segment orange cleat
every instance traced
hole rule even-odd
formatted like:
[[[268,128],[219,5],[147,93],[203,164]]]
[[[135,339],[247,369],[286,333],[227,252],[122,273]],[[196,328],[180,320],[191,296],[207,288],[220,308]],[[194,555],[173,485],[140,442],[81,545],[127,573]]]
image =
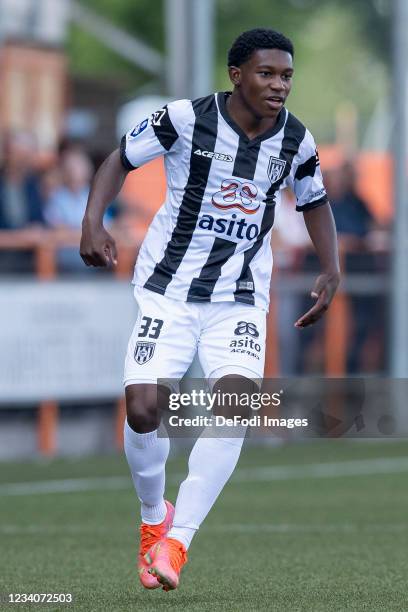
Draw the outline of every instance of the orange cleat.
[[[178,587],[180,573],[183,566],[187,561],[187,552],[185,546],[177,540],[172,538],[165,538],[153,546],[147,553],[145,557],[150,566],[148,573],[155,577],[162,586],[165,591],[173,590]]]
[[[141,584],[148,589],[154,589],[161,586],[159,582],[155,576],[149,573],[149,564],[146,559],[146,553],[153,546],[166,536],[172,525],[174,514],[174,507],[170,502],[166,501],[167,513],[163,522],[157,525],[153,525],[142,523],[140,527],[140,547],[138,557],[138,571]]]

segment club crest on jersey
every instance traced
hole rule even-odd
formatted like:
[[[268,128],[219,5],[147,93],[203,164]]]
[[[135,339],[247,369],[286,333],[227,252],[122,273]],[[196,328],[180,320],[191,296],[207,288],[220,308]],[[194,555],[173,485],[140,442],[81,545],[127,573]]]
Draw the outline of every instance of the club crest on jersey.
[[[151,123],[153,126],[161,126],[161,122],[167,111],[167,109],[165,108],[155,112],[152,114]]]
[[[140,365],[144,365],[146,363],[151,360],[154,354],[155,346],[155,342],[137,341],[134,353],[134,358],[136,362]]]
[[[272,156],[269,158],[268,171],[267,169],[268,176],[272,184],[278,181],[282,176],[286,165],[286,161]]]
[[[258,193],[258,189],[253,183],[247,182],[242,182],[234,178],[222,180],[221,189],[212,196],[212,204],[217,208],[223,210],[227,210],[235,207],[245,214],[252,214],[256,213],[260,206],[256,199]]]
[[[140,123],[135,126],[132,131],[130,135],[131,137],[135,137],[145,130],[148,124],[148,119],[145,119]]]

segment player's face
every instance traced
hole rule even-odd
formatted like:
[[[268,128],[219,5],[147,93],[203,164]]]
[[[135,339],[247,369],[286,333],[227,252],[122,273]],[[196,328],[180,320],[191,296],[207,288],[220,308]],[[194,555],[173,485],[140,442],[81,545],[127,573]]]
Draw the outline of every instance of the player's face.
[[[229,72],[231,80],[238,89],[242,100],[255,116],[259,118],[275,118],[284,104],[292,86],[293,66],[292,56],[287,52],[277,49],[261,49],[254,52],[248,60],[238,68],[230,67]]]

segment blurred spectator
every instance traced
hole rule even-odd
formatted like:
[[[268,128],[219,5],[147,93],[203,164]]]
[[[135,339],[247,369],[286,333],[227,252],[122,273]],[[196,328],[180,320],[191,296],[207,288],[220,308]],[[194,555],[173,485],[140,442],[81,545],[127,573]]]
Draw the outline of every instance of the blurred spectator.
[[[83,152],[77,151],[72,151],[64,154],[61,160],[60,169],[62,182],[50,195],[46,204],[45,211],[45,218],[49,226],[54,227],[65,227],[75,229],[80,229],[86,205],[90,187],[90,183],[92,172],[92,166],[90,160]]]
[[[58,164],[57,163],[47,168],[42,172],[41,179],[41,193],[45,203],[48,202],[54,192],[60,187],[61,183],[61,172]]]
[[[340,167],[325,174],[325,182],[335,219],[339,240],[340,249],[344,252],[344,272],[357,274],[378,273],[383,271],[383,265],[386,258],[384,254],[379,258],[372,250],[374,243],[370,238],[375,232],[377,224],[366,202],[358,195],[356,187],[356,172],[353,164],[348,160]],[[347,361],[347,371],[351,374],[373,371],[377,372],[383,368],[385,356],[379,348],[384,345],[385,310],[386,306],[384,297],[364,293],[364,283],[360,283],[361,294],[350,294],[349,300],[351,323]]]
[[[2,156],[2,163],[0,169],[0,230],[26,230],[38,228],[44,224],[43,207],[44,203],[40,188],[39,175],[35,172],[36,152],[36,142],[34,137],[31,133],[24,131],[16,131],[5,134]],[[14,273],[33,272],[34,260],[32,251],[12,250],[0,250],[0,273]]]
[[[51,174],[44,187],[49,190],[49,196],[46,203],[44,215],[47,223],[50,227],[61,230],[80,230],[90,189],[90,184],[93,171],[93,167],[88,155],[76,145],[72,148],[68,147],[61,152],[59,169],[60,177],[60,185],[56,180],[53,188],[53,182],[56,177]],[[77,247],[63,247],[58,254],[58,266],[61,271],[84,271],[85,269]],[[118,205],[115,203],[109,207],[104,219],[105,224],[109,225],[118,214]]]
[[[89,193],[91,179],[93,172],[92,164],[88,156],[82,151],[78,149],[73,149],[64,151],[61,157],[60,168],[61,184],[51,191],[45,207],[45,218],[49,226],[76,229],[80,229]],[[104,221],[108,223],[118,215],[118,206],[114,204],[109,207]]]
[[[370,231],[375,225],[375,220],[369,209],[368,205],[364,201],[357,193],[356,188],[356,174],[354,166],[351,162],[345,162],[341,167],[325,173],[324,179],[336,224],[338,234],[340,239],[350,248],[354,246],[358,248],[363,246],[360,241],[368,236]]]
[[[43,224],[43,204],[39,184],[39,179],[34,170],[36,147],[34,138],[30,133],[21,131],[6,135],[4,146],[3,161],[0,171],[0,229],[21,229],[33,224]]]
[[[368,205],[357,192],[355,166],[348,161],[324,173],[324,182],[329,198],[336,224],[342,261],[342,273],[359,274],[361,281],[358,287],[359,293],[352,293],[348,296],[349,314],[348,326],[347,373],[356,374],[382,371],[385,367],[384,338],[386,303],[383,295],[372,295],[369,284],[363,283],[368,274],[378,274],[383,272],[387,256],[379,247],[380,241],[384,245],[384,240],[371,240],[377,232],[377,223]],[[298,374],[313,373],[322,373],[324,366],[324,349],[322,329],[326,321],[321,321],[316,326],[303,330],[299,338],[295,370]],[[316,254],[305,248],[302,266],[303,273],[317,274],[319,270]],[[300,310],[304,311],[311,307],[313,300],[307,295],[302,298]]]

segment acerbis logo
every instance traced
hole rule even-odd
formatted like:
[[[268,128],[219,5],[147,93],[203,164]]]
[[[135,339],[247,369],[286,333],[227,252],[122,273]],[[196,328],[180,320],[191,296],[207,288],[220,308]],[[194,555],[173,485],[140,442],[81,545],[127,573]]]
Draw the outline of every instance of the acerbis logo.
[[[195,156],[196,155],[197,155],[201,156],[213,159],[212,158],[220,161],[231,162],[233,161],[233,157],[230,155],[221,153],[202,150],[199,148],[194,151]]]
[[[248,224],[244,217],[237,220],[237,215],[233,213],[230,220],[226,218],[216,219],[210,214],[204,214],[200,219],[197,226],[205,230],[213,231],[218,234],[225,234],[240,239],[246,238],[249,241],[253,240],[259,235],[259,229],[257,224]]]
[[[237,208],[242,212],[246,214],[253,214],[257,212],[260,207],[260,205],[255,198],[256,198],[258,191],[257,187],[252,183],[248,182],[242,182],[234,178],[235,179],[226,179],[221,182],[221,190],[215,193],[212,197],[212,203],[217,209],[226,210],[233,208]]]
[[[319,190],[310,194],[310,202],[314,202],[312,201],[322,196],[326,195],[326,191],[325,188],[323,188]]]
[[[259,359],[259,357],[256,353],[261,353],[261,345],[255,341],[247,336],[238,340],[231,340],[230,345],[231,352],[246,353],[255,358]],[[252,351],[256,351],[255,353]]]

